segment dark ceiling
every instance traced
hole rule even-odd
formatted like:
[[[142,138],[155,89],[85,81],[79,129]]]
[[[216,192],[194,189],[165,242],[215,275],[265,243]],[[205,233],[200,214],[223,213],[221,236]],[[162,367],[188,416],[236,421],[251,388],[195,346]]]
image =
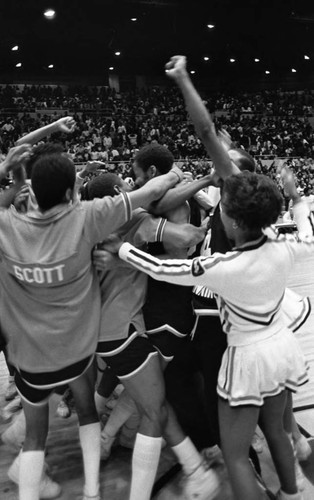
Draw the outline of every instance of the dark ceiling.
[[[84,2],[76,0],[2,0],[0,7],[0,76],[24,75],[77,76],[107,75],[110,65],[119,75],[146,74],[162,74],[164,64],[172,54],[182,53],[188,56],[189,68],[195,70],[197,76],[216,75],[226,75],[233,71],[251,74],[259,74],[267,69],[273,72],[291,72],[292,67],[304,74],[314,68],[314,2],[299,0],[162,0],[158,1],[144,0],[91,0]],[[57,11],[54,20],[47,20],[42,12],[49,7]],[[17,44],[20,50],[12,53],[11,48]],[[22,62],[22,68],[14,68],[17,62]],[[215,29],[208,29],[207,24],[215,24]],[[115,56],[115,51],[121,51],[121,56]],[[54,69],[48,69],[48,64],[54,64]],[[261,62],[255,63],[253,58],[259,58]],[[308,55],[311,59],[305,60],[304,55]],[[234,58],[237,62],[231,63],[230,58]],[[209,57],[209,61],[204,61],[204,56]],[[130,20],[136,16],[136,23]]]

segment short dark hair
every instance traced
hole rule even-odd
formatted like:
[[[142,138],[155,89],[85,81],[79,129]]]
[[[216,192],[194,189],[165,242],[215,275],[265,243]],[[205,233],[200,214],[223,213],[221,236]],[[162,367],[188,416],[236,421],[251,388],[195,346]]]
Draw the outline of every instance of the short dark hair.
[[[117,174],[113,173],[103,173],[94,178],[88,182],[86,187],[88,195],[88,199],[90,200],[94,198],[102,198],[105,196],[114,196],[117,194],[114,189],[114,186],[118,185],[119,187],[122,184],[121,179]]]
[[[159,174],[164,174],[168,172],[172,167],[174,162],[174,158],[172,154],[166,147],[159,144],[151,144],[143,147],[135,154],[134,160],[138,165],[145,173],[149,168],[150,166],[154,165],[158,171]]]
[[[47,143],[40,144],[34,147],[33,148],[30,157],[27,162],[25,167],[26,171],[27,178],[31,179],[32,169],[34,164],[40,156],[45,154],[48,155],[55,153],[60,153],[58,154],[64,153],[64,148],[62,144],[58,143],[46,142]]]
[[[40,209],[44,211],[48,210],[63,201],[67,188],[74,189],[76,174],[75,167],[73,163],[68,157],[58,153],[47,154],[43,154],[38,156],[32,167],[32,174],[31,179],[32,187]]]
[[[246,170],[250,172],[255,172],[256,168],[255,160],[254,159],[248,152],[241,148],[233,148],[231,149],[235,151],[241,155],[241,157],[237,159],[236,163],[241,172]]]
[[[222,202],[227,215],[232,218],[238,223],[240,227],[246,227],[250,230],[261,229],[267,227],[276,222],[281,212],[283,199],[275,183],[269,177],[260,174],[244,171],[237,175],[233,175],[225,179],[222,191]]]

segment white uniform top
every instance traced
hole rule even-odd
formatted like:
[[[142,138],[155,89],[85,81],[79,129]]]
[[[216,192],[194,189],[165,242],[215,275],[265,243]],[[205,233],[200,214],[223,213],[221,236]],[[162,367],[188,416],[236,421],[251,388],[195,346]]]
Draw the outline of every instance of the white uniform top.
[[[36,210],[23,214],[16,211],[14,207],[0,211],[0,249],[1,267],[0,271],[1,315],[1,328],[8,341],[8,349],[10,360],[16,367],[32,373],[56,371],[82,360],[95,352],[99,334],[100,314],[100,289],[97,275],[91,260],[91,251],[94,245],[105,238],[131,218],[132,209],[128,196],[124,193],[114,198],[108,197],[87,202],[56,206],[44,213]]]
[[[225,254],[216,253],[207,257],[199,257],[192,260],[159,260],[138,250],[127,244],[122,245],[119,252],[119,256],[139,269],[147,273],[155,279],[188,286],[195,285],[201,285],[209,287],[217,296],[218,305],[223,329],[228,336],[228,345],[245,345],[271,336],[286,326],[282,319],[281,306],[289,274],[296,259],[314,251],[313,226],[310,222],[308,209],[304,203],[298,203],[295,208],[295,217],[300,220],[300,236],[303,230],[303,239],[298,241],[291,235],[279,235],[275,240],[263,235],[256,241],[247,243]]]

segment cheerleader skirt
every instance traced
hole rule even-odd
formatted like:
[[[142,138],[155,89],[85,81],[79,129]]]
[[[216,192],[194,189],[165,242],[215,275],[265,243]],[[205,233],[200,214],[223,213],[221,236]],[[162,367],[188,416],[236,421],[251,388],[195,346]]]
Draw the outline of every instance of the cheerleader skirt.
[[[217,388],[218,395],[229,402],[230,406],[249,405],[262,406],[265,398],[275,396],[287,389],[296,392],[297,388],[308,381],[308,366],[304,355],[296,338],[291,330],[284,328],[278,333],[266,339],[254,342],[254,334],[252,334],[252,343],[244,346],[228,346],[223,356],[221,367],[219,372]]]

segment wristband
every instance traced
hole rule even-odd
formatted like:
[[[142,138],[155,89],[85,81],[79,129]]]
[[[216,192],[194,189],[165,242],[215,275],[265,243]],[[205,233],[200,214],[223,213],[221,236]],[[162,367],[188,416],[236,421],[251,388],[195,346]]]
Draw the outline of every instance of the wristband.
[[[170,172],[174,173],[176,174],[178,178],[178,182],[181,182],[183,179],[184,175],[180,168],[175,165],[171,168]]]

